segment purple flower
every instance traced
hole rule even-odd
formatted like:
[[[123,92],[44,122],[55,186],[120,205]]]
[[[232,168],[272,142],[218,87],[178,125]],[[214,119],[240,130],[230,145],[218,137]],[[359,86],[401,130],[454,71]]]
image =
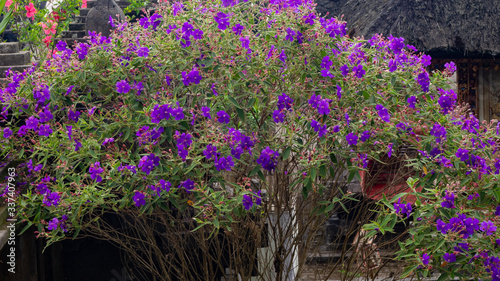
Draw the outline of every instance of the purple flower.
[[[426,253],[424,253],[422,257],[422,262],[424,265],[428,265],[430,260],[430,256]]]
[[[393,72],[397,70],[397,61],[393,59],[392,59],[390,60],[389,61],[389,65],[388,63],[389,69],[390,70],[388,71]]]
[[[210,108],[208,107],[203,107],[201,108],[202,114],[202,116],[207,117],[205,118],[211,119],[210,110]]]
[[[115,25],[113,19],[111,15],[109,15],[109,21],[108,22],[112,28],[115,28]],[[61,41],[58,43],[63,42],[65,41]]]
[[[464,162],[468,161],[470,156],[469,155],[469,151],[466,149],[458,148],[456,154],[455,154],[457,158]]]
[[[76,140],[75,141],[75,151],[78,151],[82,146],[81,142],[80,142]]]
[[[409,105],[410,108],[415,109],[416,97],[417,96],[410,96],[407,101]]]
[[[452,60],[451,62],[447,63],[444,65],[447,71],[451,74],[453,74],[457,69],[455,64]]]
[[[393,143],[390,143],[388,146],[388,157],[391,158],[393,149]]]
[[[421,58],[421,62],[424,67],[426,67],[430,65],[431,63],[431,58],[432,60],[431,56],[424,54],[423,54]]]
[[[253,196],[255,199],[255,204],[259,206],[260,206],[262,202],[262,197],[260,189],[256,194],[254,191],[254,196]]]
[[[273,115],[274,116],[272,116],[275,123],[280,123],[284,122],[285,115],[278,109],[276,109],[275,111],[274,109]]]
[[[176,16],[181,10],[182,12],[183,7],[184,7],[182,3],[180,2],[175,2],[172,7],[173,7],[173,15]]]
[[[391,35],[387,38],[390,40],[389,45],[390,49],[394,52],[393,53],[397,55],[401,53],[401,51],[405,46],[404,42],[404,38],[396,38]]]
[[[325,125],[321,126],[321,124],[315,120],[312,120],[311,122],[311,126],[314,130],[314,131],[319,133],[319,136],[320,138],[326,135],[327,131],[327,126]]]
[[[4,128],[3,133],[3,137],[5,138],[9,138],[13,133],[11,129],[9,128]]]
[[[249,45],[250,41],[249,42],[249,38],[248,36],[246,37],[240,37],[240,40],[242,44],[242,47],[246,49],[249,49]]]
[[[75,49],[77,54],[78,54],[78,58],[81,60],[85,59],[88,53],[88,49],[90,48],[90,45],[86,43],[79,43]]]
[[[79,111],[72,112],[74,111],[70,110],[69,109],[68,118],[71,120],[75,122],[78,122],[79,118],[81,114]]]
[[[196,29],[192,31],[192,35],[195,40],[199,40],[203,38],[203,31],[199,29]]]
[[[149,48],[145,47],[141,47],[137,52],[138,57],[148,57],[149,52]],[[117,87],[118,89],[118,84]],[[124,81],[123,79],[122,81]]]
[[[48,225],[48,229],[49,231],[56,230],[58,228],[59,220],[57,218],[53,218],[49,223]],[[62,42],[64,42],[63,40]]]
[[[322,100],[321,95],[317,95],[313,93],[310,99],[309,98],[309,103],[312,108],[317,108],[319,102]]]
[[[50,110],[46,109],[44,111],[39,114],[40,118],[40,122],[43,123],[51,120],[53,117],[52,112],[51,114]]]
[[[41,125],[38,132],[39,135],[48,137],[53,131],[52,130],[50,127],[51,126],[47,124],[45,125]]]
[[[390,122],[390,115],[388,111],[384,106],[380,105],[376,105],[376,110],[377,110],[379,115],[382,120],[386,122]]]
[[[116,89],[118,93],[123,93],[121,94],[127,93],[129,92],[131,88],[127,81],[125,80],[121,80],[116,83]]]
[[[136,207],[140,207],[145,205],[146,204],[145,200],[145,196],[142,192],[136,191],[135,192],[133,198],[133,200],[135,204]]]
[[[274,50],[275,50],[274,45],[271,45],[271,47],[266,58],[267,61],[272,55]]]
[[[433,127],[430,133],[432,135],[436,138],[436,142],[438,143],[441,142],[442,138],[446,140],[446,135],[447,133],[445,127],[436,122]]]
[[[449,91],[445,91],[441,89],[439,89],[441,95],[438,100],[439,105],[442,107],[441,113],[445,114],[446,115],[454,108],[457,97],[455,92],[451,89]]]
[[[442,234],[446,234],[446,233],[449,229],[448,225],[440,219],[439,219],[435,222],[437,223],[436,228],[437,226],[437,231],[441,231]]]
[[[268,145],[265,149],[263,149],[259,157],[256,162],[261,165],[264,169],[270,171],[274,171],[276,166],[278,162],[279,154],[277,151],[273,151]]]
[[[65,51],[67,48],[67,43],[64,41],[59,41],[56,45],[57,50],[61,52]]]
[[[316,15],[313,13],[311,13],[305,16],[302,17],[305,19],[306,19],[305,22],[307,24],[312,25],[310,26],[314,25],[314,19],[316,19]]]
[[[27,130],[28,129],[37,130],[37,126],[39,122],[39,121],[36,117],[32,116],[30,116],[25,122]]]
[[[349,133],[346,137],[346,139],[349,145],[357,145],[358,138],[359,137],[352,133]]]
[[[278,97],[278,102],[277,106],[279,110],[284,110],[282,109],[290,110],[294,101],[294,100],[284,93],[282,93],[282,95]]]
[[[171,183],[168,181],[166,181],[162,179],[159,181],[161,189],[166,191],[169,192],[171,188]]]
[[[488,236],[492,235],[497,229],[493,222],[489,221],[484,221],[481,223],[480,230],[487,233],[484,233]]]
[[[500,216],[500,206],[499,204],[496,208],[496,210],[494,214],[496,215],[494,216]]]
[[[452,253],[445,253],[443,257],[444,260],[449,263],[456,262],[456,256]]]
[[[217,154],[217,147],[210,144],[209,144],[203,152],[204,156],[208,159],[211,159],[213,157],[215,158]]]
[[[285,51],[283,48],[279,56],[279,58],[284,64],[287,58],[286,53],[285,55]]]
[[[93,168],[92,165],[89,169],[89,173],[91,174],[91,178],[92,180],[96,180],[96,182],[100,182],[102,181],[102,177],[99,175],[104,172],[103,168],[100,167],[100,162],[95,162]]]
[[[469,247],[468,243],[458,243],[458,246],[454,247],[454,250],[462,253],[463,253],[465,249],[465,251],[469,251]]]
[[[429,90],[430,81],[429,79],[429,75],[427,71],[423,69],[421,73],[420,72],[416,78],[415,78],[416,80],[421,86],[423,92],[428,92]]]
[[[443,156],[441,156],[440,160],[439,158],[439,163],[445,167],[447,168],[451,168],[454,166],[452,165],[450,160]]]
[[[48,207],[53,206],[57,206],[59,205],[60,197],[58,193],[56,192],[51,192],[53,193],[48,192],[46,193],[45,194],[45,198],[44,196],[43,203]]]
[[[33,91],[33,97],[38,101],[36,102],[42,104],[44,103],[50,99],[50,90],[48,86],[43,84],[39,90],[35,89]]]
[[[223,12],[218,12],[214,19],[218,24],[218,28],[222,30],[225,30],[230,24],[229,19],[229,15],[227,14],[221,13]]]
[[[198,71],[194,66],[191,72],[190,70],[189,77],[190,81],[195,84],[198,85],[202,79],[202,76],[200,76]]]
[[[394,207],[396,213],[405,214],[407,215],[407,219],[409,217],[412,211],[412,207],[410,203],[404,204],[405,203],[401,203],[401,198],[399,198],[397,203],[393,203]]]
[[[184,187],[188,193],[192,190],[194,189],[194,182],[192,180],[188,179],[187,180],[182,182],[180,186],[180,187]]]
[[[317,106],[318,114],[328,115],[330,113],[329,104],[329,100],[327,99],[322,99],[318,102]]]
[[[224,157],[218,158],[218,156],[216,154],[214,159],[215,165],[217,171],[226,170],[231,170],[231,166],[232,167],[235,165],[233,161],[231,156]]]
[[[244,197],[243,198],[242,202],[245,209],[248,210],[253,206],[253,201],[251,196],[246,194],[242,196]]]
[[[411,132],[412,130],[412,128],[406,123],[401,122],[397,124],[396,127],[398,130],[398,132]]]
[[[441,204],[442,207],[445,208],[455,208],[454,202],[455,194],[452,192],[446,191],[446,194],[444,198],[442,199],[444,200]]]
[[[230,121],[230,116],[224,111],[222,110],[218,112],[217,115],[218,119],[217,117],[219,123],[223,123],[228,124]]]
[[[238,24],[236,24],[232,29],[235,34],[237,35],[241,35],[242,31],[244,30],[244,27],[242,25]]]
[[[105,138],[105,139],[102,144],[102,146],[105,146],[110,143],[114,142],[114,138]]]
[[[88,114],[91,116],[93,115],[96,108],[96,106],[92,107],[92,108],[88,110]]]
[[[287,40],[291,42],[293,42],[294,41],[295,31],[294,32],[291,28],[287,28],[286,30],[287,34],[285,38],[285,40]]]
[[[341,85],[340,87],[337,83],[336,88],[337,86],[337,95],[339,102],[342,96],[342,90]]]
[[[142,157],[138,165],[139,169],[140,167],[143,173],[144,171],[148,176],[152,170],[157,166],[159,165],[159,161],[160,161],[159,157],[157,156],[153,153],[150,154]]]
[[[65,95],[68,95],[70,92],[71,94],[71,92],[75,86],[73,85],[72,85],[69,87],[68,88]],[[58,41],[61,42],[65,42],[63,41]]]
[[[177,138],[177,143],[178,153],[181,158],[185,161],[188,152],[187,149],[192,143],[192,135],[184,133],[180,134],[177,130],[175,135]]]
[[[362,132],[360,139],[359,137],[360,141],[364,142],[368,140],[370,138],[371,134],[372,133],[369,130]]]
[[[349,72],[349,68],[345,63],[344,65],[340,67],[341,72],[343,76],[347,76]]]
[[[356,77],[361,79],[364,75],[366,72],[363,68],[363,66],[361,65],[357,65],[352,68],[352,72],[356,74],[355,75]]]

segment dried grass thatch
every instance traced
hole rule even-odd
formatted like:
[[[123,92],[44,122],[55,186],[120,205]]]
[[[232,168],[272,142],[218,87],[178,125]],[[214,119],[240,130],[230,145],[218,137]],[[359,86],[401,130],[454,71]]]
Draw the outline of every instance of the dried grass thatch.
[[[472,56],[488,58],[500,56],[500,0],[491,0],[316,0],[317,5],[316,10],[323,16],[329,11],[327,18],[344,16],[347,23],[349,35],[354,36],[362,36],[369,38],[376,33],[405,38],[405,43],[413,45],[419,50],[435,54],[450,53],[461,56]]]

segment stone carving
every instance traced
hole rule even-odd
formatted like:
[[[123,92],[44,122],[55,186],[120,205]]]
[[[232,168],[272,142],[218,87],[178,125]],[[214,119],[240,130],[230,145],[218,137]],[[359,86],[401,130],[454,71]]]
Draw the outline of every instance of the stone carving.
[[[97,0],[96,5],[90,9],[87,15],[85,28],[86,30],[86,36],[88,33],[88,31],[95,31],[96,33],[100,33],[104,36],[109,36],[112,28],[109,22],[109,16],[111,16],[114,21],[120,21],[125,20],[125,16],[122,9],[118,6],[114,0]]]

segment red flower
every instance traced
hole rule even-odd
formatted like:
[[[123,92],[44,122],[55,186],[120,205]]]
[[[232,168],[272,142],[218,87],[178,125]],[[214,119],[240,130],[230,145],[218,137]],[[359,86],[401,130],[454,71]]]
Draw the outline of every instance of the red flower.
[[[49,47],[51,40],[51,36],[50,35],[46,36],[43,40],[43,42],[47,45],[45,46]]]
[[[26,15],[29,19],[30,18],[34,19],[34,17],[37,12],[38,11],[34,8],[33,3],[30,2],[29,6],[25,6],[26,11],[27,11]]]

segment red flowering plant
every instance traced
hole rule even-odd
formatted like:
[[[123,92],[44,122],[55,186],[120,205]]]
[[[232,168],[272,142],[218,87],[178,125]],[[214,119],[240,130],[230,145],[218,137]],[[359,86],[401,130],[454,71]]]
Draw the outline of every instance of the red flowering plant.
[[[342,189],[365,169],[367,162],[393,157],[405,146],[419,152],[404,160],[414,171],[409,187],[416,198],[414,206],[405,201],[410,194],[403,193],[389,199],[382,197],[379,218],[364,227],[370,234],[391,232],[396,222],[412,217],[411,240],[401,242],[401,256],[411,263],[406,273],[437,270],[448,276],[472,275],[483,280],[498,270],[495,237],[497,220],[492,209],[500,200],[496,182],[500,164],[493,156],[497,149],[498,123],[483,124],[456,103],[456,96],[441,72],[429,73],[424,69],[430,62],[401,38],[375,36],[369,40],[346,37],[345,22],[317,17],[310,2],[238,2],[229,1],[173,3],[140,20],[137,24],[112,23],[118,27],[109,38],[95,34],[71,51],[62,41],[56,46],[57,52],[37,69],[11,75],[9,84],[1,90],[2,154],[6,163],[15,163],[18,187],[19,220],[37,227],[39,236],[47,238],[50,243],[84,233],[116,242],[145,267],[148,273],[163,279],[166,273],[186,275],[196,255],[188,257],[184,253],[197,244],[197,251],[205,251],[206,264],[221,258],[208,250],[218,243],[214,238],[222,231],[236,254],[240,247],[248,247],[248,256],[227,257],[228,263],[242,276],[250,276],[256,243],[262,233],[272,233],[275,245],[273,257],[283,255],[281,265],[287,265],[287,256],[299,255],[298,264],[304,264],[307,256],[298,254],[293,245],[310,246],[311,236],[332,212],[343,209],[352,196]],[[209,269],[187,279],[212,280],[216,270]],[[281,266],[278,274],[301,274],[302,266],[292,268]],[[121,224],[113,226],[106,214],[119,215]],[[186,238],[188,232],[197,243],[172,243]],[[149,263],[142,253],[153,253],[156,263]]]
[[[60,1],[53,5],[50,10],[46,8],[40,8],[42,1],[8,0],[6,4],[11,20],[11,28],[17,33],[19,42],[23,44],[26,48],[30,50],[37,60],[44,58],[46,53],[55,46],[55,39],[60,35],[63,30],[67,30],[72,17],[67,15],[73,15],[77,13],[78,9],[82,4],[82,0],[66,0]]]

